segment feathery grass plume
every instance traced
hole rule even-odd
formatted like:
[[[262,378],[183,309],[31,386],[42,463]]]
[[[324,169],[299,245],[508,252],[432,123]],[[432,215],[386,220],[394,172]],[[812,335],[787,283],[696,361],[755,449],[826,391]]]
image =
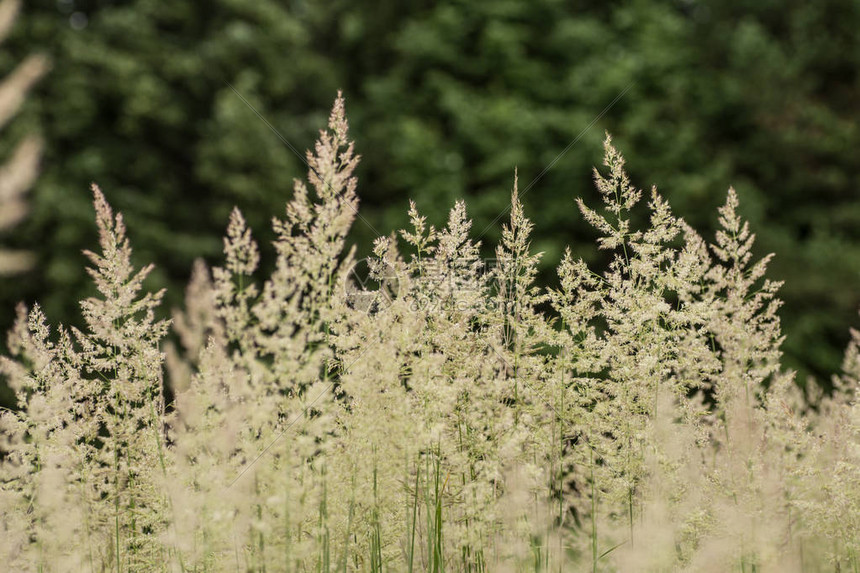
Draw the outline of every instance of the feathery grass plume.
[[[495,544],[510,512],[499,501],[506,490],[505,475],[521,466],[541,475],[534,461],[538,455],[531,432],[535,401],[524,382],[517,397],[517,368],[527,371],[526,379],[540,370],[540,360],[527,368],[534,346],[526,337],[543,327],[534,311],[538,295],[531,286],[536,259],[528,253],[527,235],[530,228],[515,194],[512,224],[499,251],[499,265],[484,273],[476,245],[467,236],[471,224],[460,201],[452,209],[445,229],[429,228],[413,203],[409,209],[413,228],[400,234],[413,249],[409,262],[402,261],[392,238],[378,238],[375,251],[377,262],[397,275],[399,296],[377,313],[356,313],[355,326],[334,338],[347,357],[359,357],[349,373],[342,377],[342,388],[349,405],[339,437],[359,473],[358,490],[382,491],[381,484],[404,484],[387,488],[398,495],[374,494],[372,510],[357,502],[355,516],[371,515],[364,521],[375,525],[363,535],[378,534],[383,564],[429,570],[444,563],[459,570],[493,570],[505,548]],[[361,468],[360,459],[374,459],[372,467]],[[531,513],[517,509],[511,511],[517,517]],[[531,297],[514,301],[517,292]],[[514,314],[516,304],[522,305],[522,312]]]
[[[525,216],[519,199],[517,175],[515,177],[511,200],[511,222],[503,228],[501,244],[497,246],[493,268],[489,270],[492,290],[487,316],[490,328],[497,331],[487,333],[497,338],[499,345],[495,350],[509,371],[513,384],[510,398],[516,410],[522,407],[521,388],[525,393],[536,391],[528,385],[538,381],[544,368],[543,358],[539,353],[551,339],[550,325],[537,307],[549,299],[535,283],[539,262],[543,253],[534,254],[530,252],[529,237],[534,226]],[[529,399],[543,401],[549,396],[540,396]],[[521,379],[529,382],[522,384]]]
[[[790,474],[805,439],[796,415],[787,416],[792,376],[779,373],[778,283],[762,280],[770,256],[751,266],[752,233],[736,214],[737,198],[732,189],[720,213],[722,229],[713,248],[717,260],[712,260],[702,239],[681,220],[672,215],[666,202],[652,189],[649,228],[634,231],[627,214],[642,196],[628,181],[621,158],[606,138],[608,178],[596,172],[596,182],[606,205],[607,217],[579,203],[585,218],[603,234],[598,244],[617,253],[607,273],[599,277],[566,255],[560,267],[562,290],[552,294],[553,304],[563,321],[556,368],[561,390],[575,388],[564,417],[576,421],[568,431],[571,479],[581,501],[575,508],[588,535],[592,570],[615,551],[621,560],[646,556],[636,539],[637,523],[662,523],[665,552],[655,552],[654,540],[643,547],[654,563],[677,563],[699,568],[715,558],[744,567],[790,563],[795,555],[777,559],[780,537],[790,526],[789,510],[794,494]],[[682,524],[667,532],[670,523]]]
[[[820,401],[818,414],[813,420],[815,436],[809,440],[796,473],[800,476],[800,491],[796,505],[797,513],[802,516],[811,541],[804,545],[807,553],[827,561],[836,569],[853,570],[860,568],[860,482],[860,403],[857,398],[860,379],[860,333],[852,328],[850,341],[845,352],[841,375],[834,378],[835,394]],[[816,538],[826,543],[816,543]]]
[[[226,266],[214,269],[215,316],[224,326],[207,325],[206,330],[220,334],[211,338],[187,394],[178,397],[175,437],[191,492],[175,491],[177,512],[192,518],[185,533],[193,537],[199,526],[208,543],[234,538],[229,563],[256,570],[278,567],[301,567],[315,559],[321,564],[325,559],[319,550],[326,525],[319,522],[329,485],[325,474],[335,409],[332,390],[338,372],[328,341],[329,331],[344,306],[333,301],[352,263],[350,254],[341,261],[345,238],[357,211],[356,178],[352,175],[358,160],[349,141],[343,98],[339,93],[329,120],[328,130],[321,131],[314,153],[308,153],[309,179],[316,197],[311,199],[307,185],[297,180],[283,220],[274,219],[276,262],[272,276],[259,288],[253,281],[260,254],[239,210],[233,211],[225,240]],[[208,444],[198,438],[219,427],[218,444]],[[193,562],[210,556],[198,551],[188,554],[187,543],[182,554]],[[215,560],[216,568],[227,562]]]
[[[738,201],[736,193],[730,188],[725,205],[719,209],[721,231],[717,232],[716,244],[710,246],[717,258],[705,278],[705,299],[712,311],[705,325],[720,366],[710,388],[714,403],[706,429],[709,433],[710,449],[717,452],[702,469],[709,478],[703,484],[710,500],[705,509],[710,516],[711,527],[702,531],[698,562],[703,564],[717,557],[741,567],[771,567],[780,562],[785,565],[795,557],[793,546],[781,546],[782,535],[790,536],[790,502],[792,494],[787,475],[798,454],[796,430],[789,415],[791,375],[780,371],[780,345],[783,339],[776,311],[782,303],[775,297],[780,284],[763,278],[772,254],[752,264],[753,235],[737,213]]]
[[[583,518],[590,545],[580,550],[591,555],[592,569],[599,569],[601,559],[620,544],[635,544],[634,524],[643,518],[640,497],[642,485],[647,476],[645,453],[651,445],[653,426],[666,396],[678,400],[704,383],[718,367],[701,332],[701,308],[680,304],[707,270],[699,239],[683,222],[672,215],[667,202],[653,189],[651,193],[649,227],[634,231],[629,215],[642,196],[629,182],[621,158],[608,136],[605,143],[608,177],[595,171],[595,181],[605,204],[606,216],[578,202],[585,219],[602,233],[598,245],[616,252],[607,272],[601,276],[591,272],[582,262],[573,262],[568,254],[559,268],[562,289],[552,295],[553,304],[564,323],[559,339],[556,380],[560,387],[557,393],[568,404],[564,416],[569,462],[576,469],[571,477],[581,495],[576,512]],[[619,539],[616,531],[622,526],[627,530]]]
[[[730,188],[725,205],[719,209],[721,230],[717,231],[717,243],[711,247],[720,263],[713,266],[707,277],[713,296],[712,302],[716,306],[709,328],[720,351],[722,364],[720,383],[714,390],[716,402],[725,410],[739,399],[748,407],[754,404],[757,390],[764,386],[772,375],[778,371],[781,354],[779,347],[784,338],[781,333],[779,319],[776,313],[782,302],[775,296],[782,283],[763,278],[772,254],[750,265],[755,235],[750,232],[748,223],[741,220],[737,213],[738,201],[735,191]]]
[[[419,399],[430,406],[423,414],[425,423],[433,427],[436,450],[445,471],[447,488],[442,491],[447,516],[444,520],[448,548],[453,555],[461,554],[462,567],[479,567],[488,556],[483,554],[483,547],[491,535],[497,517],[493,501],[500,483],[505,441],[499,439],[517,438],[512,431],[512,412],[501,400],[512,389],[508,383],[508,365],[499,360],[487,335],[482,316],[489,287],[487,275],[483,273],[477,246],[467,236],[472,223],[466,217],[465,204],[459,201],[451,211],[447,226],[437,233],[435,248],[424,275],[416,277],[417,299],[428,306],[417,310],[422,313],[426,324],[418,336],[426,349],[439,355],[442,371],[439,377],[412,376],[408,383]],[[412,373],[421,371],[413,366]]]
[[[617,562],[651,562],[709,571],[715,562],[741,569],[793,570],[800,566],[803,525],[798,521],[795,508],[799,494],[797,469],[802,453],[808,450],[809,436],[799,413],[799,401],[791,374],[779,371],[779,348],[782,338],[776,313],[779,303],[774,295],[779,285],[762,279],[770,256],[750,265],[753,236],[737,214],[738,198],[732,189],[720,211],[721,230],[712,249],[717,258],[711,262],[699,238],[692,236],[688,250],[697,261],[690,287],[679,292],[679,308],[691,310],[696,320],[689,324],[708,340],[711,350],[697,359],[711,355],[711,368],[701,372],[699,388],[708,395],[681,395],[679,401],[662,407],[663,415],[654,417],[656,433],[650,437],[649,455],[651,467],[643,489],[643,504],[648,507],[643,530],[652,533],[650,543],[620,550]],[[663,535],[654,537],[655,528]]]
[[[522,496],[525,489],[531,497],[531,503],[502,516],[506,520],[517,519],[519,531],[529,530],[529,550],[525,554],[547,567],[552,563],[562,564],[568,541],[564,538],[566,509],[560,495],[549,504],[562,469],[561,434],[563,430],[559,413],[564,407],[548,369],[548,350],[557,338],[553,327],[554,317],[548,317],[538,308],[550,298],[535,282],[538,266],[542,253],[531,253],[529,239],[534,224],[525,216],[518,189],[518,179],[515,172],[511,201],[510,222],[502,229],[502,242],[497,246],[494,265],[490,272],[491,288],[484,318],[487,325],[486,333],[500,367],[502,392],[494,398],[507,406],[504,411],[506,415],[513,414],[514,434],[521,430],[525,432],[519,442],[508,444],[523,451],[496,470],[511,478],[510,489],[507,478],[501,481],[499,495]],[[496,502],[505,508],[505,502],[500,499]]]
[[[60,329],[57,343],[52,341],[46,319],[38,305],[29,311],[21,304],[15,326],[9,335],[8,344],[11,356],[0,359],[0,370],[17,396],[17,411],[0,411],[3,441],[0,451],[0,503],[4,534],[0,543],[0,558],[13,570],[47,569],[78,570],[91,563],[91,552],[106,549],[105,540],[92,527],[92,507],[87,505],[89,468],[84,441],[97,438],[98,428],[94,420],[96,406],[91,398],[97,391],[97,384],[81,377],[80,362],[67,331]]]
[[[155,319],[155,311],[165,291],[141,294],[143,281],[154,267],[149,265],[135,271],[131,261],[131,251],[122,216],[114,214],[98,187],[92,185],[101,253],[85,251],[93,266],[87,269],[100,295],[80,302],[87,331],[72,330],[74,337],[80,346],[80,358],[84,376],[93,376],[100,382],[98,392],[92,398],[98,406],[95,417],[101,439],[89,442],[87,453],[92,462],[90,476],[93,499],[100,500],[92,517],[95,527],[110,534],[112,557],[118,569],[150,567],[165,560],[159,539],[166,527],[166,500],[161,488],[166,467],[163,421],[162,370],[163,358],[160,345],[169,323]]]
[[[23,195],[32,185],[36,178],[39,160],[41,155],[41,144],[35,136],[29,136],[18,144],[7,162],[0,167],[0,232],[13,226],[25,216],[27,209]],[[30,55],[15,70],[0,82],[0,129],[16,114],[30,89],[49,69],[48,59],[42,55]],[[30,253],[20,251],[0,250],[0,274],[12,274],[24,271],[32,266],[32,257]],[[20,7],[20,0],[3,0],[0,4],[0,44],[6,38]]]
[[[19,398],[19,412],[3,416],[17,419],[11,454],[4,461],[4,484],[23,497],[33,510],[27,512],[31,537],[29,564],[50,570],[85,569],[141,570],[156,567],[166,559],[159,538],[167,524],[165,497],[161,489],[166,464],[161,391],[161,366],[163,359],[158,347],[168,325],[153,318],[162,293],[140,295],[141,284],[152,267],[148,266],[135,273],[121,215],[114,216],[98,187],[92,186],[102,253],[86,252],[94,266],[88,270],[100,295],[81,302],[86,330],[59,331],[58,342],[51,342],[46,320],[38,306],[28,313],[22,309],[9,345],[15,359],[4,359],[3,368]]]
[[[470,393],[480,389],[477,381],[485,364],[473,359],[489,350],[475,326],[486,291],[486,279],[481,275],[478,248],[467,236],[471,223],[466,217],[465,205],[459,202],[451,211],[447,227],[438,232],[426,229],[413,203],[411,211],[414,232],[402,232],[407,241],[417,247],[408,264],[402,262],[390,237],[377,240],[376,251],[379,260],[398,272],[399,295],[385,311],[362,323],[357,331],[362,340],[351,355],[391,356],[389,362],[395,369],[375,382],[368,378],[359,383],[352,375],[344,377],[344,392],[353,402],[349,418],[352,432],[368,435],[367,449],[379,451],[375,475],[385,479],[401,479],[403,475],[415,476],[415,486],[388,507],[380,507],[379,515],[402,515],[411,498],[417,499],[420,490],[434,492],[435,503],[425,507],[424,519],[438,509],[440,518],[420,527],[422,512],[416,512],[417,538],[407,543],[412,565],[432,563],[437,552],[425,543],[433,541],[466,561],[483,559],[473,553],[481,529],[472,520],[486,517],[480,509],[486,490],[477,491],[475,457],[469,453],[470,444],[495,445],[481,436],[487,417],[477,430],[468,409],[487,405],[483,400],[470,401]],[[390,444],[385,432],[376,434],[371,430],[380,418],[372,415],[379,403],[373,395],[381,392],[408,408],[405,419],[412,422],[405,428],[392,427],[392,432],[404,432],[413,437],[407,449],[399,439]],[[396,537],[394,541],[382,540],[383,547],[406,543]],[[435,473],[427,472],[424,462],[432,462]],[[389,563],[397,563],[397,552],[390,554]],[[426,551],[415,551],[416,545],[427,547]],[[459,530],[454,515],[462,517]],[[426,480],[441,481],[432,486]],[[392,331],[403,335],[391,336]]]
[[[494,549],[492,542],[501,525],[506,508],[498,502],[505,489],[505,475],[519,465],[529,472],[538,456],[531,434],[534,416],[533,403],[541,400],[530,387],[533,375],[541,370],[541,360],[532,356],[536,347],[525,337],[529,328],[541,333],[543,329],[533,311],[540,294],[531,288],[536,259],[528,253],[529,224],[514,191],[511,221],[493,269],[482,269],[474,246],[468,238],[464,204],[458,203],[452,211],[447,227],[439,232],[432,258],[435,284],[426,285],[422,295],[442,305],[427,316],[426,335],[431,346],[445,357],[445,378],[450,386],[441,394],[438,381],[413,385],[416,392],[432,398],[444,410],[427,421],[446,421],[438,438],[443,461],[451,469],[450,494],[456,502],[450,505],[447,529],[459,545],[460,568],[493,568]],[[516,291],[524,295],[514,303],[512,296]]]

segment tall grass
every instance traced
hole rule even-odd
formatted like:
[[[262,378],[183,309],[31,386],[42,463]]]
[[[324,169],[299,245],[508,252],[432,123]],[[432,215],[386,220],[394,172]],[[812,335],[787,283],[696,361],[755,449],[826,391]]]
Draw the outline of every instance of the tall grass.
[[[679,218],[654,188],[646,196],[627,179],[622,157],[606,137],[605,171],[594,171],[603,206],[578,205],[612,262],[601,272],[566,254],[558,268],[560,288],[547,290],[534,283],[540,255],[530,250],[528,221],[514,179],[510,217],[493,261],[481,260],[464,203],[455,204],[445,227],[437,230],[411,205],[411,228],[376,240],[373,258],[356,262],[344,239],[357,216],[355,157],[340,96],[309,160],[308,184],[297,181],[283,219],[274,219],[276,264],[269,277],[258,277],[259,249],[238,208],[230,216],[220,266],[196,264],[185,309],[173,314],[179,347],[163,343],[169,325],[154,318],[162,293],[145,293],[141,285],[151,266],[135,271],[121,215],[114,215],[100,190],[93,188],[101,253],[89,253],[98,296],[81,303],[87,330],[51,329],[39,308],[21,309],[0,367],[18,396],[18,410],[1,412],[0,559],[15,571],[423,571],[435,573],[510,571],[857,571],[860,561],[860,411],[853,394],[860,378],[860,334],[855,333],[833,395],[805,400],[780,362],[779,284],[766,279],[767,262],[752,259],[753,234],[739,215],[738,195],[731,189],[718,215],[721,229],[711,244]],[[164,404],[165,383],[175,391],[176,402]],[[646,215],[644,227],[634,227],[637,210]],[[363,272],[379,287],[355,280]]]

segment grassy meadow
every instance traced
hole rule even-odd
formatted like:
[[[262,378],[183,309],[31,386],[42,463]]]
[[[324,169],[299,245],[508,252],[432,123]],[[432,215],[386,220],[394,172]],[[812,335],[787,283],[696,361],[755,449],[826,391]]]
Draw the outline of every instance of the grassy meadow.
[[[493,260],[483,259],[464,201],[453,205],[445,228],[434,228],[412,204],[409,228],[377,237],[371,258],[357,260],[345,237],[353,225],[361,225],[356,164],[343,99],[339,96],[308,160],[307,181],[296,181],[285,211],[273,217],[274,243],[258,245],[238,206],[225,223],[223,258],[212,267],[198,261],[182,308],[168,321],[157,319],[163,293],[143,288],[152,266],[135,268],[123,218],[109,206],[111,190],[92,187],[99,246],[87,254],[96,296],[80,301],[84,329],[54,325],[38,305],[20,308],[0,368],[17,398],[17,408],[0,411],[0,561],[8,571],[344,572],[733,571],[743,572],[860,571],[860,408],[854,396],[860,377],[860,334],[855,333],[831,393],[800,387],[781,363],[780,284],[766,278],[769,258],[753,259],[754,234],[739,214],[739,196],[731,188],[717,214],[720,232],[705,238],[677,216],[656,189],[643,191],[628,179],[621,154],[606,136],[604,164],[593,173],[603,204],[579,204],[569,217],[584,217],[611,263],[594,269],[567,253],[558,267],[556,289],[536,284],[540,255],[530,247],[532,224],[513,169],[510,209]],[[272,272],[260,272],[261,249],[274,253]]]

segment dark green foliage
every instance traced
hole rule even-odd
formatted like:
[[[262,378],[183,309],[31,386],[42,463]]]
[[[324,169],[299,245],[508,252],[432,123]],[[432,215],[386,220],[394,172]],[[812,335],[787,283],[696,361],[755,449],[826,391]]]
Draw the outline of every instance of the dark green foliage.
[[[534,248],[545,251],[544,269],[555,268],[565,244],[593,259],[592,239],[573,204],[573,197],[593,194],[589,167],[599,163],[604,129],[626,150],[631,179],[656,183],[678,213],[702,231],[716,226],[712,214],[731,184],[738,190],[745,215],[759,234],[758,253],[777,252],[771,276],[785,280],[783,317],[788,364],[818,375],[836,369],[860,300],[860,93],[860,4],[857,0],[721,2],[717,0],[637,1],[626,3],[498,0],[485,2],[212,0],[191,2],[66,0],[27,4],[2,66],[38,44],[54,58],[54,71],[41,85],[21,125],[38,125],[47,145],[43,174],[33,193],[33,211],[15,243],[39,251],[38,271],[2,285],[0,327],[10,324],[15,301],[39,299],[52,319],[70,322],[87,287],[81,248],[92,243],[88,186],[96,180],[126,217],[139,260],[158,263],[151,281],[169,286],[168,306],[179,301],[194,256],[215,257],[233,204],[240,205],[252,228],[265,229],[270,215],[279,213],[305,166],[230,88],[228,82],[297,150],[308,148],[338,87],[344,90],[363,162],[358,172],[362,215],[370,225],[357,221],[352,238],[365,250],[377,233],[404,226],[409,197],[438,225],[456,198],[466,197],[477,231],[496,239],[507,203],[514,166],[518,166],[523,200],[535,222]],[[68,22],[76,11],[89,17],[87,27],[76,31]],[[601,119],[591,123],[623,92]],[[545,283],[557,280],[546,270]]]

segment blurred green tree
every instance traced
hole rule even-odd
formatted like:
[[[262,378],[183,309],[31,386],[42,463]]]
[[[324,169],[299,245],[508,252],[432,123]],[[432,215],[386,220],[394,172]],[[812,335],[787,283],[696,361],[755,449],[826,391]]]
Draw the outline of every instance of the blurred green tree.
[[[37,252],[38,268],[0,291],[0,327],[8,326],[16,300],[42,300],[49,315],[69,323],[78,313],[70,304],[88,289],[80,250],[94,243],[87,186],[95,179],[126,218],[140,262],[155,261],[160,267],[151,280],[170,286],[169,304],[178,304],[194,256],[217,257],[230,208],[237,203],[264,240],[269,216],[281,213],[294,177],[302,177],[306,168],[281,139],[302,153],[314,139],[337,88],[343,88],[362,163],[358,170],[362,217],[351,237],[366,253],[375,234],[405,225],[409,197],[437,224],[457,197],[466,197],[476,232],[491,242],[500,235],[496,217],[505,212],[515,165],[519,169],[523,202],[536,227],[533,247],[546,252],[544,268],[554,267],[566,243],[589,260],[599,256],[572,202],[575,196],[593,197],[590,168],[600,161],[603,132],[609,130],[627,157],[632,178],[657,184],[681,216],[703,231],[714,228],[713,213],[731,184],[738,190],[744,213],[759,234],[758,253],[776,251],[773,275],[784,280],[787,364],[823,378],[838,365],[860,297],[860,102],[860,4],[857,0],[724,2],[703,0],[609,2],[545,0],[446,1],[220,0],[168,3],[151,0],[61,0],[55,4],[28,3],[21,26],[0,60],[4,68],[36,44],[49,48],[56,66],[25,115],[45,134],[47,162],[33,198],[33,214],[17,242]]]

